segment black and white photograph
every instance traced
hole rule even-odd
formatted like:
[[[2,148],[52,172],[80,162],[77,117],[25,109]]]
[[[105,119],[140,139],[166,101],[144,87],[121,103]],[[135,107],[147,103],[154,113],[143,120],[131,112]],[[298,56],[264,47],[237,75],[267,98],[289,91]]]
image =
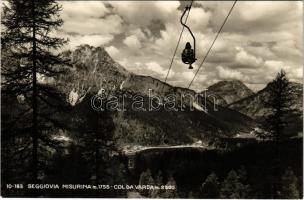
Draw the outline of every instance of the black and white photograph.
[[[140,0],[2,0],[0,4],[1,14],[1,198],[97,198],[142,199],[146,198],[167,199],[303,199],[303,20],[303,1],[262,1],[158,0],[154,1]]]

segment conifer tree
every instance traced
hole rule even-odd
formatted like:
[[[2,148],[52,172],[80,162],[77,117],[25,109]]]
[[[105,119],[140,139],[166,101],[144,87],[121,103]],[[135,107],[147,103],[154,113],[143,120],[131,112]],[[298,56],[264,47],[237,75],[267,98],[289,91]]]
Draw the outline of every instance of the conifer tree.
[[[298,180],[293,171],[289,168],[285,170],[285,172],[281,179],[281,186],[282,184],[281,190],[281,194],[280,198],[285,199],[298,199],[300,198],[298,186]]]
[[[159,187],[160,188],[163,184],[163,178],[162,173],[163,172],[159,171],[155,179],[155,185]],[[153,198],[160,198],[161,196],[162,190],[160,189],[156,189],[152,191],[151,196]]]
[[[202,197],[205,198],[218,198],[219,196],[219,189],[220,185],[218,181],[218,178],[215,173],[211,173],[206,179],[202,185]]]
[[[166,184],[167,189],[161,194],[162,198],[166,198],[171,199],[180,197],[179,196],[177,190],[177,185],[175,180],[173,176],[171,175],[170,175]]]
[[[141,173],[139,181],[139,185],[143,186],[144,185],[154,185],[154,180],[152,176],[152,174],[150,170],[151,169],[147,169],[146,171]],[[149,197],[149,195],[153,192],[148,190],[144,189],[140,191],[140,194],[144,196]]]
[[[65,44],[66,40],[57,37],[51,36],[51,33],[59,28],[63,22],[59,17],[59,12],[61,8],[55,0],[8,0],[3,9],[3,16],[1,22],[3,26],[2,39],[1,44],[8,53],[6,59],[17,61],[12,65],[8,65],[2,66],[2,76],[4,80],[2,83],[2,95],[9,99],[13,99],[19,97],[23,102],[22,110],[18,111],[18,115],[10,117],[9,121],[4,122],[5,126],[2,131],[5,138],[15,138],[11,141],[15,141],[18,136],[22,135],[23,152],[15,152],[13,153],[21,154],[25,157],[30,157],[30,166],[25,168],[30,168],[32,182],[35,183],[44,176],[38,172],[44,167],[40,167],[47,158],[41,157],[49,152],[49,147],[55,147],[57,144],[49,138],[49,132],[53,129],[52,120],[50,116],[50,110],[61,107],[61,95],[52,87],[48,85],[58,75],[65,71],[63,65],[67,65],[67,61],[63,60],[59,54],[54,54]],[[38,81],[44,79],[43,83]],[[13,130],[10,128],[14,126]]]
[[[265,108],[269,109],[270,114],[266,116],[263,122],[263,128],[265,131],[258,135],[264,139],[268,139],[272,140],[277,143],[284,137],[283,133],[287,125],[286,121],[286,117],[291,114],[295,114],[291,106],[292,102],[292,90],[290,81],[288,79],[285,71],[281,70],[273,81],[268,84],[269,92],[269,98],[264,103]]]
[[[248,198],[249,189],[249,185],[246,185],[241,182],[241,179],[237,172],[233,170],[231,170],[228,174],[226,178],[223,182],[221,186],[220,195],[221,198],[229,198],[233,199]]]
[[[292,108],[292,88],[285,71],[281,70],[273,81],[268,84],[269,92],[269,98],[264,103],[265,108],[269,109],[269,114],[263,120],[262,124],[264,131],[259,134],[259,137],[273,141],[274,148],[274,161],[272,167],[273,167],[272,182],[272,198],[278,198],[279,187],[280,177],[280,143],[282,139],[286,138],[286,131],[287,123],[287,119],[298,115]]]

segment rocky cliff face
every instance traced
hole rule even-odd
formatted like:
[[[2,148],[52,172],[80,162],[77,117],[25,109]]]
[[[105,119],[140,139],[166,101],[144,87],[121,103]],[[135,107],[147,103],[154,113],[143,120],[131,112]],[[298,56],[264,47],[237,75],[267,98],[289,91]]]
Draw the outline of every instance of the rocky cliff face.
[[[208,87],[207,94],[209,96],[215,96],[215,97],[220,105],[225,106],[232,103],[247,97],[254,94],[254,92],[247,87],[244,83],[238,80],[233,80],[231,81],[221,81],[215,84]]]
[[[61,76],[56,84],[64,94],[68,97],[67,100],[73,105],[78,103],[89,93],[98,93],[102,88],[109,93],[118,90],[123,81],[129,76],[129,72],[124,68],[113,60],[105,50],[101,47],[96,48],[88,45],[83,45],[78,47],[75,51],[68,51],[64,53],[65,57],[70,60],[72,66],[68,73]]]

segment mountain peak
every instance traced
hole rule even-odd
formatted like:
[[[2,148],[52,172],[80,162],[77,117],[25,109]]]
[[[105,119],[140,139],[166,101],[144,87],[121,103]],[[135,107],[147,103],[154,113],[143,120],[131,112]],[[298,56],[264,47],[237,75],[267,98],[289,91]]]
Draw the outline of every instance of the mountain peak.
[[[77,47],[74,51],[68,51],[64,53],[65,57],[68,58],[73,66],[70,71],[67,75],[61,77],[59,81],[61,83],[61,87],[64,93],[68,95],[70,99],[73,99],[74,104],[78,101],[79,97],[83,97],[89,93],[98,93],[101,88],[109,92],[117,89],[125,79],[129,76],[129,72],[123,67],[119,64],[113,60],[103,47],[95,47],[88,45],[82,45]]]
[[[208,95],[214,95],[220,99],[220,104],[223,105],[231,104],[232,103],[239,100],[254,94],[254,92],[245,85],[242,81],[238,80],[223,80],[225,81],[220,81],[217,83],[208,87]]]
[[[226,87],[229,86],[227,85],[236,87],[238,86],[245,87],[249,89],[250,90],[242,81],[238,80],[222,80],[224,81],[220,81],[216,83],[215,84],[208,87],[208,91],[210,89],[219,89],[219,87]]]
[[[103,66],[112,67],[120,73],[126,75],[129,73],[125,70],[125,68],[120,65],[113,60],[103,47],[95,47],[85,44],[86,45],[81,45],[77,47],[74,51],[70,52],[69,56],[73,64],[76,64],[76,67],[81,67],[81,65],[84,65],[90,68],[87,69],[90,70],[90,69],[96,71],[99,67],[103,70],[108,70],[101,67]]]

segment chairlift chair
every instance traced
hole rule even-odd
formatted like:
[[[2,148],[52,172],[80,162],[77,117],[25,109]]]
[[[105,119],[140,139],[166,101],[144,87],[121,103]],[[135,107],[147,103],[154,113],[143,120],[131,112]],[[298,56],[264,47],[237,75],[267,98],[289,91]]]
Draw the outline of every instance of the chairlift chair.
[[[191,7],[187,6],[186,6],[184,11],[180,19],[181,24],[185,27],[187,28],[191,35],[193,39],[193,50],[190,43],[191,42],[187,42],[184,50],[183,51],[181,56],[182,58],[183,63],[188,64],[189,64],[189,69],[193,69],[192,64],[197,60],[195,55],[196,47],[196,43],[195,38],[192,32],[188,26],[183,22],[183,18],[185,14],[189,9],[190,12]]]

